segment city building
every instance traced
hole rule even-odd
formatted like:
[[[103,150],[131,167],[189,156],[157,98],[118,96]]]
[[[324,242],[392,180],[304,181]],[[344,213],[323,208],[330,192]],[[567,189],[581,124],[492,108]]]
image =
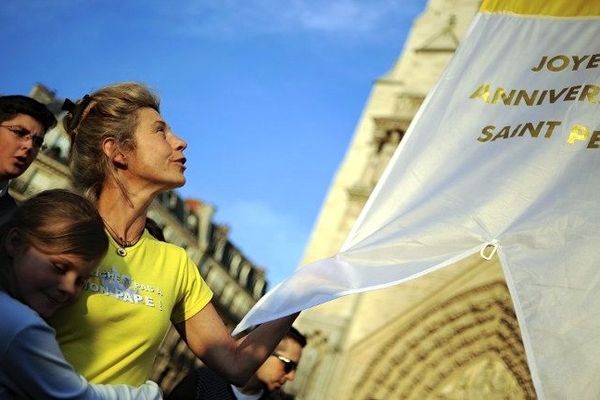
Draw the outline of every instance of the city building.
[[[345,297],[303,312],[298,321],[298,328],[308,334],[311,345],[306,350],[295,381],[287,385],[287,389],[303,400],[334,399],[487,399],[494,398],[531,399],[535,395],[513,306],[501,269],[497,263],[485,261],[478,256],[395,287]],[[426,9],[415,22],[402,54],[391,70],[376,81],[354,134],[353,139],[329,189],[304,254],[303,265],[337,253],[413,118],[457,48],[481,2],[477,0],[429,0]]]
[[[167,241],[185,248],[192,260],[198,265],[201,274],[214,293],[213,303],[226,324],[232,329],[267,290],[267,282],[264,270],[256,266],[228,239],[229,227],[213,222],[214,207],[207,203],[193,199],[184,200],[173,190],[159,196],[151,207],[149,215],[158,225]],[[71,176],[67,165],[70,141],[59,121],[59,125],[46,134],[45,143],[46,149],[40,152],[36,160],[23,175],[11,182],[11,193],[18,202],[45,189],[56,188],[72,188]],[[172,328],[165,339],[157,357],[152,379],[158,382],[165,393],[169,392],[191,367],[200,363],[180,337],[176,330]],[[55,114],[60,121],[62,100],[41,84],[36,84],[29,95],[48,106]]]

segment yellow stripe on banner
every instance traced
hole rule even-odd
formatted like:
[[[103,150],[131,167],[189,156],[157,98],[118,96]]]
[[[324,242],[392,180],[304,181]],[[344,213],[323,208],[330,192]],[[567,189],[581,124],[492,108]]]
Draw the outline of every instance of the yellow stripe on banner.
[[[496,13],[506,12],[515,14],[532,15],[563,17],[579,17],[600,16],[600,0],[484,0],[480,9],[481,12]]]

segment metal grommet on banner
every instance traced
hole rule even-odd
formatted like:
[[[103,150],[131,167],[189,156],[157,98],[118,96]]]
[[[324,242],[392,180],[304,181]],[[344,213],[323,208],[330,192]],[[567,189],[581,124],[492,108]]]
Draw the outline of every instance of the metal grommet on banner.
[[[492,241],[492,242],[487,243],[481,248],[480,252],[480,256],[486,260],[491,260],[492,258],[496,253],[498,246],[498,245],[496,241]]]

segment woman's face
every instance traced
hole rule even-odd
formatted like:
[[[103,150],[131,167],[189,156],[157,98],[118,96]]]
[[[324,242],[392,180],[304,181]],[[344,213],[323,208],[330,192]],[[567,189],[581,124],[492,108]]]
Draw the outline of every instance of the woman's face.
[[[32,246],[23,243],[19,245],[7,245],[8,252],[12,256],[16,288],[16,295],[27,305],[38,313],[41,317],[46,318],[50,317],[60,308],[80,294],[84,282],[97,266],[99,260],[85,260],[78,256],[67,254],[49,254]]]
[[[143,186],[155,186],[160,190],[166,190],[182,186],[185,182],[184,172],[186,159],[183,152],[187,146],[185,142],[174,134],[158,112],[151,108],[142,108],[137,111],[137,126],[134,134],[136,146],[134,150],[127,154],[127,168],[132,179],[140,181]]]

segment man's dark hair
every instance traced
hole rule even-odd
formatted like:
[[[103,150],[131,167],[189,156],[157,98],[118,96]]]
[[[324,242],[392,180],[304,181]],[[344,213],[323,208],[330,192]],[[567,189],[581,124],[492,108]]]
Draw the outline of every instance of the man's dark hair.
[[[289,338],[295,341],[303,348],[306,346],[307,342],[307,338],[295,328],[292,326],[287,333],[286,332],[285,338]]]
[[[0,96],[0,122],[3,122],[12,118],[18,114],[22,114],[29,115],[43,125],[45,132],[54,127],[57,122],[54,116],[45,105],[30,97],[19,95],[9,95],[5,96]]]

